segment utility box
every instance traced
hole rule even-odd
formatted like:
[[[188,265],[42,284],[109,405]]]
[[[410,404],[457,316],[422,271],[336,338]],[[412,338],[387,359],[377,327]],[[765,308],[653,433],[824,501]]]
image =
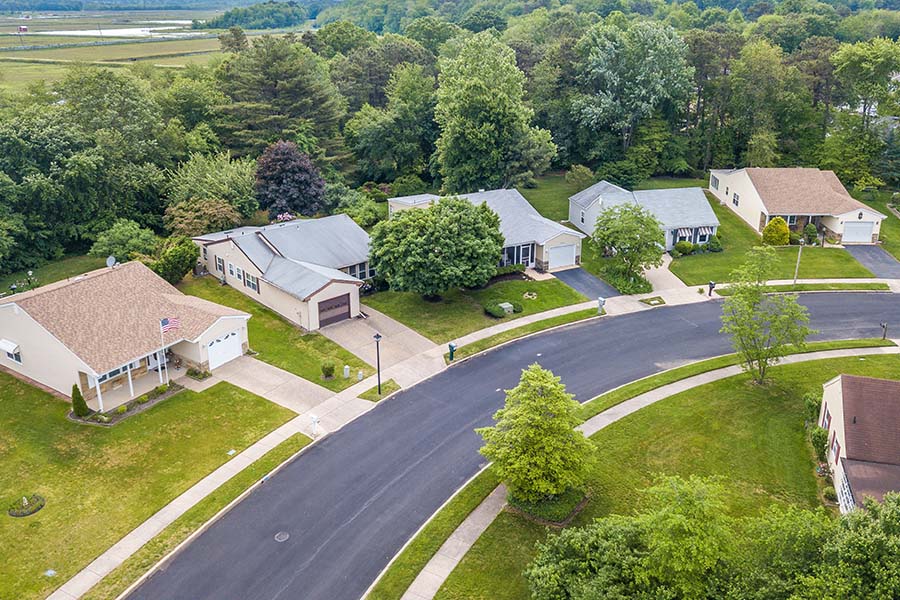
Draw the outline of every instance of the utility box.
[[[497,305],[507,314],[513,314],[514,310],[514,308],[512,304],[507,302],[502,302]]]
[[[343,368],[343,375],[344,379],[349,379],[350,375],[350,366],[346,364]]]

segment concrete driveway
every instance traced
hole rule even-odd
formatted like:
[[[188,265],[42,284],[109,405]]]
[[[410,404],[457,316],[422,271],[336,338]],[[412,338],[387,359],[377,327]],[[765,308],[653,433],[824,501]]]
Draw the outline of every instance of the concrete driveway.
[[[333,396],[334,392],[279,368],[248,356],[243,356],[215,369],[213,378],[228,382],[300,414],[310,410]]]
[[[875,277],[889,279],[900,279],[900,262],[880,246],[874,245],[847,245],[845,247],[848,252],[875,275]]]
[[[587,271],[580,267],[552,273],[555,277],[589,298],[593,300],[600,296],[607,298],[622,295],[616,289]]]
[[[376,365],[376,346],[373,336],[377,333],[382,334],[381,347],[381,365],[384,369],[435,347],[434,343],[415,331],[393,319],[367,306],[362,306],[362,310],[369,318],[348,319],[320,329],[320,333],[354,354],[372,366]]]

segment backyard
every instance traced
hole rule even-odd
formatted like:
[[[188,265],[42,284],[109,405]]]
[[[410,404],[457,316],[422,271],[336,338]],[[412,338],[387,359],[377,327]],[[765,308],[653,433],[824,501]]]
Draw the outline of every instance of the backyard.
[[[417,293],[385,291],[361,298],[362,303],[388,315],[437,343],[444,343],[472,332],[501,322],[560,307],[587,301],[585,297],[558,280],[534,281],[505,280],[477,290],[448,290],[438,302],[427,301]],[[482,305],[500,302],[518,302],[522,304],[523,311],[498,319],[486,315]],[[523,295],[529,292],[536,294],[535,298],[527,298]]]
[[[351,353],[319,333],[305,333],[269,309],[229,286],[222,286],[216,278],[209,276],[197,278],[190,275],[178,285],[183,293],[196,296],[249,313],[252,317],[247,324],[251,350],[258,353],[257,358],[334,391],[339,391],[355,383],[352,379],[337,377],[326,381],[321,379],[321,364],[329,359],[338,365],[350,365],[352,373],[360,370],[367,376],[375,373],[373,368]]]
[[[657,474],[721,476],[726,487],[728,510],[734,516],[752,515],[773,504],[792,505],[809,508],[819,505],[819,483],[814,475],[812,450],[805,437],[803,395],[808,392],[821,393],[821,384],[840,372],[900,379],[900,366],[893,356],[872,356],[864,358],[831,359],[776,367],[771,372],[772,383],[763,388],[750,383],[746,375],[732,377],[682,393],[638,411],[592,436],[598,458],[587,485],[592,499],[574,521],[573,526],[585,525],[595,518],[611,514],[628,514],[640,507],[640,490],[649,486]],[[471,598],[526,599],[529,595],[521,572],[534,555],[534,544],[547,535],[547,529],[504,511],[473,546],[435,597],[442,600]]]
[[[43,285],[78,275],[103,267],[105,263],[105,258],[82,255],[69,255],[54,261],[49,262],[33,269],[33,274],[39,285]],[[21,271],[0,277],[0,293],[7,291],[12,284],[25,279],[27,275],[27,271]]]
[[[33,516],[19,519],[0,514],[0,598],[42,599],[110,546],[211,471],[228,461],[230,450],[239,452],[293,417],[294,413],[224,382],[198,394],[187,390],[111,428],[76,424],[66,419],[69,404],[0,372],[0,493],[5,507],[21,496],[37,493],[46,498],[46,506]]]
[[[882,247],[900,261],[900,220],[888,207],[888,202],[891,198],[894,192],[878,192],[873,195],[868,193],[854,194],[859,200],[888,217],[882,221],[880,229],[880,239],[882,243]]]

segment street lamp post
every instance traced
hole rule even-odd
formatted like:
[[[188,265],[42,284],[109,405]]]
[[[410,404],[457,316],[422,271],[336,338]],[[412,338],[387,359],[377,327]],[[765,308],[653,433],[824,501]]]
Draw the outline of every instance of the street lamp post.
[[[795,269],[794,281],[793,282],[794,286],[796,286],[798,277],[799,271],[800,262],[802,254],[802,250],[805,244],[805,239],[801,238],[799,245],[798,256]]]
[[[381,384],[380,361],[380,342],[382,338],[381,333],[377,333],[373,336],[376,344],[376,358],[377,380],[377,393],[380,398],[381,392]]]

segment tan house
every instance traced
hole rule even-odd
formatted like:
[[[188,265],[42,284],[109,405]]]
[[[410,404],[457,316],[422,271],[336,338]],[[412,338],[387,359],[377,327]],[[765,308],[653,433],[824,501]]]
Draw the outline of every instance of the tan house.
[[[347,216],[342,214],[317,219],[297,220],[260,227],[245,227],[199,236],[193,239],[201,248],[200,263],[210,274],[273,310],[305,330],[310,331],[346,319],[360,315],[359,290],[365,281],[375,275],[368,262],[369,235]]]
[[[737,214],[753,228],[761,232],[771,219],[782,216],[793,231],[799,231],[812,222],[820,231],[847,244],[869,244],[877,242],[884,215],[851,197],[834,173],[813,168],[745,168],[733,170],[711,170],[709,189],[721,202]]]
[[[832,473],[841,511],[845,513],[862,506],[863,499],[869,496],[881,502],[885,493],[900,490],[900,387],[900,381],[845,375],[840,375],[824,384],[818,425],[829,431],[827,458]]]
[[[102,411],[110,409],[148,391],[174,375],[175,363],[210,371],[243,354],[248,348],[247,325],[249,314],[183,294],[138,261],[99,270],[0,299],[0,365],[23,379],[30,380],[68,397],[76,383],[91,406]],[[162,319],[179,322],[178,326],[162,333]]]
[[[544,217],[515,189],[501,189],[458,195],[475,205],[486,204],[500,217],[500,229],[505,241],[500,266],[519,264],[542,271],[548,271],[571,267],[580,264],[582,239],[587,235]],[[428,194],[389,198],[389,215],[404,210],[429,207],[440,200],[440,196]]]

